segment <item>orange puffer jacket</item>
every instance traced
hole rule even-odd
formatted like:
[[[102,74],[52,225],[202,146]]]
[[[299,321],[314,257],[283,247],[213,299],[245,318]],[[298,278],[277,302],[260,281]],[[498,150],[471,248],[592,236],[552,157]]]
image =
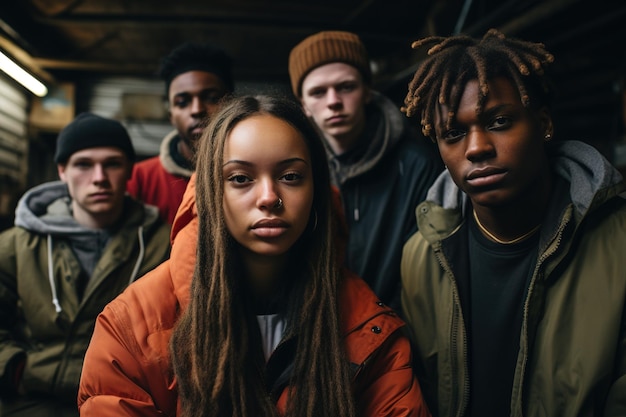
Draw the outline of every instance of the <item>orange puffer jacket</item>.
[[[195,263],[198,220],[193,202],[195,181],[191,181],[178,212],[172,236],[173,244],[170,259],[132,285],[105,308],[98,319],[91,343],[85,357],[78,398],[81,416],[115,417],[122,416],[174,416],[180,413],[176,382],[171,369],[168,345],[174,325],[189,302],[190,285]],[[361,279],[347,274],[340,292],[341,323],[348,359],[354,366],[354,388],[359,416],[430,416],[412,369],[410,344],[403,332],[404,323],[392,310],[378,302],[376,296]],[[284,413],[288,390],[284,389],[277,404],[280,415]]]

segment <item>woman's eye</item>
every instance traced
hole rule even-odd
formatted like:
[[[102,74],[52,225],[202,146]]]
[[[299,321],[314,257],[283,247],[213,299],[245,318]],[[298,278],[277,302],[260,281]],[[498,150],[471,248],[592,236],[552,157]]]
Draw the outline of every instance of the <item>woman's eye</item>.
[[[237,184],[243,184],[247,182],[248,182],[249,179],[244,175],[240,175],[233,175],[229,177],[228,176],[228,181]]]
[[[282,178],[286,181],[291,182],[300,180],[302,177],[303,176],[297,173],[288,173],[282,176]]]

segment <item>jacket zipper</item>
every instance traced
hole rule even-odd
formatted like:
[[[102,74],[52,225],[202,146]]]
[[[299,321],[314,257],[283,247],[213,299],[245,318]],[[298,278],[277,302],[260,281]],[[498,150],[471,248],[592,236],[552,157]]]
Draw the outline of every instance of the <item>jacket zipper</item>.
[[[460,398],[458,398],[459,386],[453,382],[451,404],[451,410],[456,410],[455,416],[460,417],[464,415],[468,400],[469,394],[469,374],[467,370],[467,344],[465,341],[462,346],[462,358],[459,364],[457,353],[459,348],[458,335],[462,320],[460,304],[460,299],[455,278],[453,273],[441,251],[441,244],[439,240],[439,248],[434,251],[443,270],[450,276],[453,292],[453,296],[454,302],[450,336],[451,351],[452,351],[451,361],[452,375],[456,375],[460,367],[464,367],[463,390]],[[452,381],[456,381],[453,376]]]
[[[536,283],[539,278],[541,270],[545,261],[557,251],[561,244],[563,233],[565,228],[569,223],[571,216],[571,211],[569,211],[569,216],[563,219],[556,233],[553,244],[549,245],[548,249],[539,257],[536,267],[534,271],[524,305],[522,329],[523,329],[523,342],[524,354],[520,372],[520,382],[519,384],[521,392],[516,402],[511,397],[511,405],[515,404],[519,404],[519,416],[523,416],[523,409],[522,399],[525,376],[527,368],[529,346],[528,345],[529,336],[528,321],[529,306],[531,297]]]

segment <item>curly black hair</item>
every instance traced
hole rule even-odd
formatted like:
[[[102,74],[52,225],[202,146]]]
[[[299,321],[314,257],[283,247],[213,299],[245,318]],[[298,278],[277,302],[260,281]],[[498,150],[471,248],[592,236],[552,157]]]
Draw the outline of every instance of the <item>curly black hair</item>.
[[[165,90],[167,95],[171,81],[177,76],[185,72],[197,70],[213,73],[220,78],[229,92],[234,92],[234,86],[232,72],[232,59],[225,51],[218,47],[207,43],[185,42],[174,49],[166,56],[162,59],[158,74],[166,83]]]

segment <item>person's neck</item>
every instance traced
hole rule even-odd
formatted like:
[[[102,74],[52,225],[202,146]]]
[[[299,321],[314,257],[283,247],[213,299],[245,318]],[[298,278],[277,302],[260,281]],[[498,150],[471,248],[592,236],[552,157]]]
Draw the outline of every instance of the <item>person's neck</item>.
[[[79,207],[77,205],[73,200],[72,202],[72,215],[78,224],[90,229],[94,229],[103,230],[112,228],[118,221],[121,217],[123,210],[123,206],[113,211],[96,215],[86,212]]]
[[[357,128],[353,129],[350,131],[340,135],[333,135],[333,136],[326,134],[324,135],[327,143],[335,155],[339,156],[346,153],[351,151],[357,146],[362,135],[365,129],[365,123]]]
[[[285,272],[287,261],[286,255],[280,256],[260,256],[247,251],[243,255],[244,272],[248,280],[251,292],[254,296],[263,299],[268,299],[272,298],[276,291],[277,286],[280,281],[282,276]]]
[[[193,151],[190,147],[184,140],[180,139],[177,145],[177,149],[180,155],[184,157],[190,164],[193,162]]]
[[[498,243],[505,244],[511,244],[519,242],[528,238],[533,235],[540,229],[544,219],[549,201],[550,189],[549,183],[547,186],[540,189],[532,196],[526,196],[506,205],[493,207],[476,204],[473,201],[473,216],[481,232],[488,238]]]

